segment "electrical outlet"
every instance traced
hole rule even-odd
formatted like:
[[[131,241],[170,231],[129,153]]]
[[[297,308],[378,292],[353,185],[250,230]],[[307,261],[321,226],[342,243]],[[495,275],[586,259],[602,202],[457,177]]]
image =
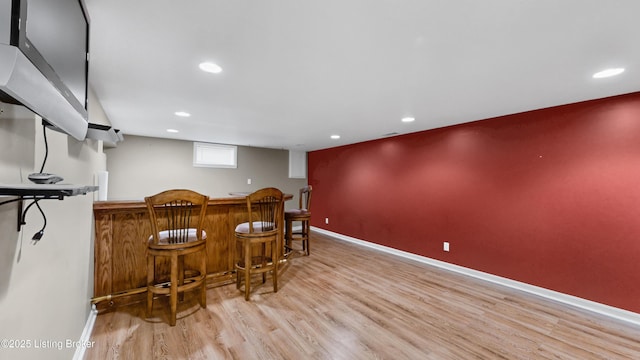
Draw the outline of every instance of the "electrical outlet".
[[[325,224],[329,224],[329,218],[327,218],[329,217],[325,218]]]
[[[443,249],[445,252],[449,252],[450,249],[449,242],[444,242],[443,245]]]
[[[247,179],[247,184],[250,185],[252,184],[252,179],[250,178]]]

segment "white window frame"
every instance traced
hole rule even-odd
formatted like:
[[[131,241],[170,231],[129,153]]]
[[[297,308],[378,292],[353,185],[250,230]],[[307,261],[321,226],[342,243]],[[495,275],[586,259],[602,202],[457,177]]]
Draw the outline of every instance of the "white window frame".
[[[237,146],[231,145],[218,144],[210,143],[194,142],[193,159],[193,166],[196,167],[230,168],[237,168]]]

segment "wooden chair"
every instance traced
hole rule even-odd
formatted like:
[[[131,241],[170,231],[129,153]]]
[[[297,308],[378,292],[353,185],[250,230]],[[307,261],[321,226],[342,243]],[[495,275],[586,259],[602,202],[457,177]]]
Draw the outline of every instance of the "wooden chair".
[[[182,300],[184,291],[200,288],[200,304],[204,309],[206,305],[206,235],[203,226],[209,197],[190,190],[169,190],[145,198],[151,224],[152,233],[148,240],[147,253],[147,318],[152,314],[154,295],[170,295],[170,325],[175,327],[178,299],[179,293]],[[197,262],[197,275],[190,276],[185,278],[184,260],[186,255],[200,253]],[[170,265],[170,274],[168,282],[159,280],[162,274],[156,273],[156,258],[168,258]]]
[[[236,273],[236,285],[239,290],[241,286],[241,277],[244,277],[244,284],[245,300],[249,300],[252,274],[262,274],[262,282],[266,283],[266,273],[271,271],[274,292],[278,292],[278,266],[282,232],[284,198],[282,192],[275,188],[264,188],[249,194],[246,198],[249,221],[238,225],[235,230],[237,249],[237,260],[235,264]]]
[[[312,186],[310,185],[300,189],[299,198],[299,207],[296,209],[290,209],[285,212],[285,256],[290,255],[293,250],[292,244],[293,240],[300,240],[302,244],[302,250],[307,257],[310,253],[309,241],[310,237],[309,223],[311,215],[310,208],[311,202]],[[293,222],[301,222],[301,230],[293,231]]]

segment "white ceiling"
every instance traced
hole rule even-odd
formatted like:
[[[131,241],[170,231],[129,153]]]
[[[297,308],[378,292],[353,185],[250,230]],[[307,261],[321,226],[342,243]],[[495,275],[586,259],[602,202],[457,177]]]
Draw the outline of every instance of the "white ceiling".
[[[593,0],[258,0],[85,0],[91,19],[91,46],[90,83],[113,125],[128,134],[297,150],[314,150],[379,138],[391,132],[402,134],[557,105],[640,91],[640,0],[597,1]],[[617,77],[595,80],[591,74],[608,67],[623,67],[627,70]],[[201,61],[213,61],[225,69],[219,74],[204,73],[197,68]],[[173,114],[180,110],[193,114],[187,120]],[[408,125],[399,119],[410,115],[417,119]],[[167,127],[180,130],[177,134],[166,133]],[[342,135],[339,140],[329,139],[332,134]]]

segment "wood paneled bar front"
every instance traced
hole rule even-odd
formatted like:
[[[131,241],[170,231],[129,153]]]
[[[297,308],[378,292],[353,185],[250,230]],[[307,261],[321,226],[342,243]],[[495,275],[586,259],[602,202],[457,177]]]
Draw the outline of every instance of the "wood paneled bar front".
[[[146,278],[147,274],[146,261],[147,242],[151,231],[147,209],[144,201],[96,201],[93,207],[95,222],[94,271],[94,291],[92,301],[101,312],[117,306],[145,300]],[[248,221],[246,198],[242,196],[209,199],[204,227],[207,235],[207,286],[217,286],[231,283],[235,281],[234,261],[235,257],[235,228],[237,224]],[[195,258],[186,257],[185,268],[196,268]],[[161,271],[168,273],[169,261],[156,263]],[[293,199],[291,194],[285,194],[285,200]]]

